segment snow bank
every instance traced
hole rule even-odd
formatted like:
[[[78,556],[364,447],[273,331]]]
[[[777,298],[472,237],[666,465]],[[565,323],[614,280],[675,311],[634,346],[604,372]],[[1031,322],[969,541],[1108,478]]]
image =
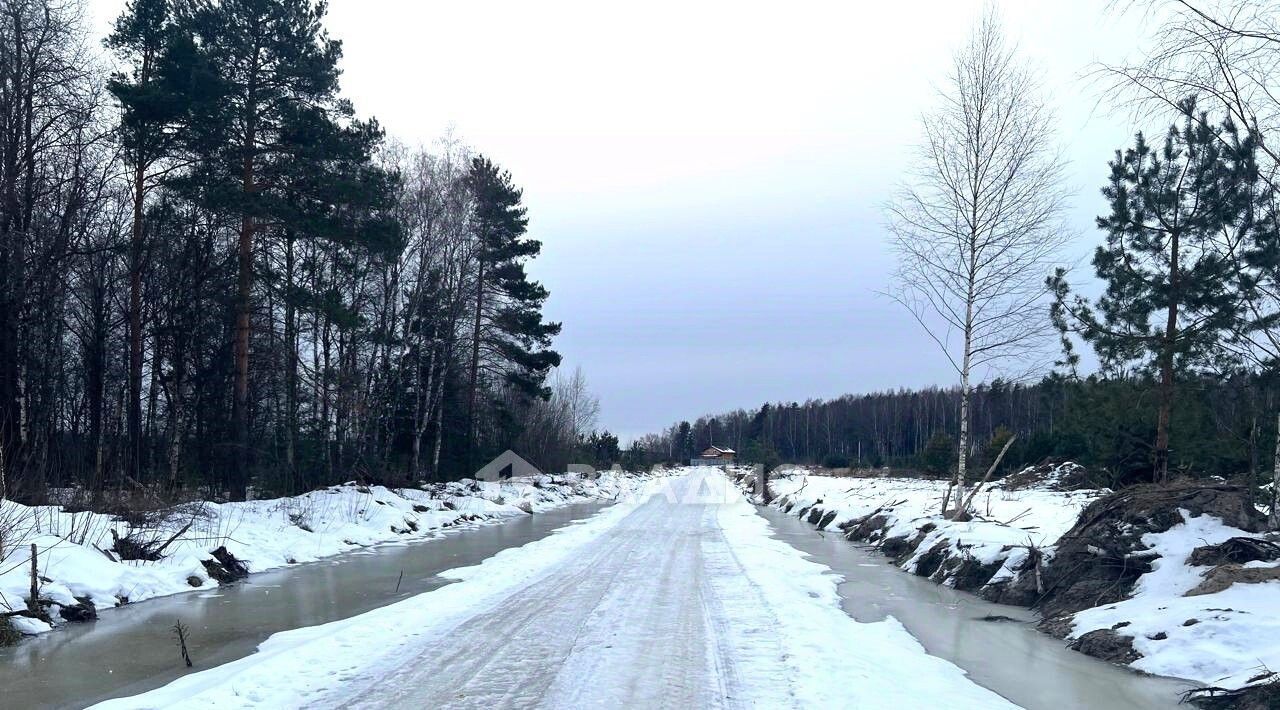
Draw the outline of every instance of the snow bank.
[[[123,538],[130,534],[130,525],[109,515],[87,512],[70,513],[60,506],[27,507],[10,501],[0,501],[0,528],[4,528],[0,553],[0,611],[24,609],[30,593],[30,545],[36,545],[39,574],[39,598],[48,602],[49,617],[56,624],[62,621],[62,609],[84,602],[100,609],[215,585],[203,563],[221,545],[255,572],[321,559],[361,547],[436,538],[446,529],[482,524],[574,502],[624,497],[643,485],[650,475],[606,472],[595,479],[573,476],[538,476],[499,482],[464,481],[429,485],[421,489],[392,489],[351,484],[335,486],[288,498],[219,504],[199,503],[181,507],[147,536],[162,542],[177,534],[158,561],[122,560],[112,553],[113,532]],[[50,625],[37,619],[14,617],[14,628],[27,635],[49,631]]]
[[[1233,537],[1256,537],[1249,533],[1226,525],[1209,515],[1192,517],[1182,510],[1184,522],[1163,533],[1147,534],[1142,540],[1157,557],[1152,563],[1153,570],[1140,578],[1130,599],[1076,613],[1070,638],[1075,639],[1094,630],[1113,629],[1119,635],[1132,638],[1133,648],[1142,656],[1129,665],[1144,672],[1179,677],[1222,688],[1236,689],[1253,682],[1273,680],[1268,671],[1280,670],[1280,581],[1247,584],[1238,582],[1217,593],[1186,595],[1204,581],[1204,575],[1213,567],[1189,565],[1188,558],[1197,547],[1219,544]],[[1280,562],[1250,562],[1243,566],[1262,569],[1280,567]]]
[[[841,528],[850,539],[875,542],[905,571],[931,577],[934,581],[979,593],[990,600],[1031,606],[1037,599],[1031,553],[1043,561],[1052,559],[1060,538],[1073,526],[1082,510],[1108,490],[1058,491],[1060,480],[1049,477],[1041,483],[1010,490],[997,483],[974,498],[975,519],[967,522],[948,521],[939,514],[947,482],[906,478],[836,478],[799,471],[770,477],[773,505],[827,529]],[[1114,634],[1136,651],[1129,665],[1138,670],[1230,689],[1276,679],[1270,672],[1280,668],[1280,579],[1258,583],[1236,583],[1212,593],[1187,594],[1204,583],[1214,565],[1192,565],[1188,559],[1195,549],[1240,537],[1260,540],[1263,536],[1229,526],[1211,515],[1192,516],[1182,509],[1183,522],[1164,532],[1141,536],[1147,549],[1137,553],[1150,562],[1151,571],[1140,576],[1129,599],[1083,610],[1067,618],[1067,640],[1074,642],[1092,631]],[[1262,571],[1280,577],[1280,561],[1252,561],[1239,566]]]
[[[853,478],[817,476],[803,470],[783,477],[771,477],[770,486],[775,506],[828,529],[841,528],[868,518],[880,518],[861,536],[869,541],[910,540],[909,551],[897,563],[906,571],[937,577],[938,581],[955,587],[960,566],[939,569],[936,563],[947,559],[968,560],[987,567],[1000,564],[980,586],[1008,579],[1026,558],[1029,548],[1049,548],[1075,521],[1080,511],[1104,492],[1097,490],[1066,491],[1050,490],[1050,486],[1010,490],[997,485],[981,491],[974,500],[975,518],[966,522],[949,521],[941,515],[942,499],[947,489],[947,481],[906,478]],[[932,569],[921,569],[922,562]]]

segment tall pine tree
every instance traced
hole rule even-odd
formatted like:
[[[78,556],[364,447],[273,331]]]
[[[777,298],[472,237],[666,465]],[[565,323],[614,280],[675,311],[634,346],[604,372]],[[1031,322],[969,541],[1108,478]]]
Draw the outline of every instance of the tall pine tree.
[[[473,159],[465,181],[472,197],[475,246],[475,274],[468,393],[468,464],[474,468],[478,451],[478,399],[484,380],[504,382],[525,397],[547,398],[550,394],[544,383],[547,373],[560,363],[560,355],[550,348],[551,339],[560,332],[560,324],[544,322],[540,308],[549,294],[542,285],[528,278],[523,262],[541,252],[541,242],[525,236],[528,223],[521,190],[514,185],[510,174],[481,155]]]
[[[201,196],[214,208],[237,217],[236,264],[237,279],[232,347],[234,364],[231,434],[241,453],[233,461],[229,486],[234,496],[244,495],[251,464],[250,344],[255,310],[255,278],[263,242],[274,234],[315,237],[350,244],[363,240],[388,241],[387,219],[374,215],[378,228],[366,230],[359,216],[384,207],[391,184],[389,178],[370,164],[372,151],[383,136],[375,124],[355,122],[351,105],[339,97],[340,42],[330,39],[322,26],[327,4],[311,0],[222,0],[202,6],[193,17],[194,30],[210,65],[219,68],[220,101],[199,114],[193,130],[206,151],[199,179]]]
[[[1107,288],[1094,304],[1071,294],[1063,269],[1048,280],[1056,295],[1051,314],[1060,330],[1077,332],[1096,349],[1105,366],[1118,371],[1133,363],[1152,372],[1157,383],[1158,401],[1152,459],[1154,480],[1167,480],[1170,454],[1170,426],[1179,373],[1205,363],[1216,354],[1224,336],[1239,327],[1246,298],[1252,286],[1221,237],[1223,233],[1246,234],[1252,231],[1254,186],[1258,178],[1253,135],[1241,132],[1229,121],[1214,127],[1191,99],[1181,104],[1182,121],[1170,128],[1162,147],[1152,147],[1140,133],[1133,148],[1115,154],[1109,182],[1102,192],[1112,205],[1110,214],[1097,219],[1107,238],[1093,258],[1095,273]]]

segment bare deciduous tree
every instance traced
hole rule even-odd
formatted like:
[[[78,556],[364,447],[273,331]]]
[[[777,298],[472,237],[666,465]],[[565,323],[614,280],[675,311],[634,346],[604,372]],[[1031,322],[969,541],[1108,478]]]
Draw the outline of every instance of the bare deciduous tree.
[[[1131,64],[1105,64],[1100,67],[1110,101],[1120,107],[1128,107],[1140,115],[1154,113],[1177,117],[1182,100],[1196,96],[1199,104],[1215,115],[1220,107],[1236,125],[1260,132],[1259,149],[1271,164],[1263,173],[1276,177],[1276,168],[1280,163],[1280,148],[1268,145],[1267,139],[1280,128],[1280,34],[1280,3],[1273,0],[1122,0],[1112,4],[1121,13],[1139,13],[1152,27],[1151,39]]]
[[[1019,367],[1035,364],[1029,354],[1047,341],[1044,277],[1069,235],[1062,218],[1067,196],[1062,184],[1063,163],[1054,145],[1053,115],[1039,96],[1038,81],[1005,38],[998,18],[989,12],[979,21],[969,42],[955,55],[953,71],[940,93],[941,106],[923,119],[924,140],[913,179],[902,188],[888,208],[892,242],[899,261],[889,295],[907,308],[945,354],[961,381],[959,451],[954,483],[958,511],[964,494],[969,447],[969,399],[975,373],[990,372],[1017,355]]]
[[[553,382],[553,394],[565,403],[569,419],[568,423],[569,431],[575,441],[585,436],[596,427],[600,408],[599,398],[589,391],[585,375],[579,365],[566,377],[557,372]]]

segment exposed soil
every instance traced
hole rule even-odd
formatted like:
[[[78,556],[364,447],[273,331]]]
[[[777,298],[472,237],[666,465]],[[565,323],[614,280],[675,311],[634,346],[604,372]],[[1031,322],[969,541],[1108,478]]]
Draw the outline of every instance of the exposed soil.
[[[1083,466],[1073,463],[1046,462],[1039,465],[1027,468],[1007,476],[1001,482],[999,486],[1007,490],[1020,490],[1028,488],[1046,488],[1050,490],[1069,491],[1098,488],[1097,476]]]
[[[1133,641],[1131,637],[1121,635],[1111,629],[1099,629],[1084,634],[1070,644],[1070,648],[1094,657],[1120,664],[1128,664],[1139,659],[1141,655],[1133,647]]]
[[[1248,584],[1254,584],[1280,580],[1280,567],[1248,568],[1236,563],[1230,563],[1213,568],[1204,575],[1204,580],[1194,588],[1184,594],[1188,597],[1216,593],[1224,590],[1237,583]]]
[[[1149,485],[1137,486],[1100,498],[1085,509],[1076,523],[1058,542],[1055,554],[1043,572],[1044,592],[1038,603],[1046,617],[1051,618],[1122,600],[1128,597],[1138,578],[1151,570],[1155,557],[1141,540],[1145,534],[1164,532],[1183,521],[1182,509],[1193,517],[1207,514],[1220,518],[1225,524],[1249,531],[1261,531],[1266,519],[1253,507],[1249,487],[1230,483],[1185,481],[1163,486]]]
[[[1188,558],[1187,563],[1193,566],[1214,566],[1232,563],[1242,564],[1254,561],[1273,561],[1280,558],[1280,546],[1274,542],[1255,538],[1233,537],[1219,544],[1197,547]]]

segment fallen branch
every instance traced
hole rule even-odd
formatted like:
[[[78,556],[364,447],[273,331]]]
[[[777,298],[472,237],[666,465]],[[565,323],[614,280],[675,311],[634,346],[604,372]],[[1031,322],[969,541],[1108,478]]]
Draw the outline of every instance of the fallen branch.
[[[969,510],[975,496],[983,485],[987,483],[994,472],[998,467],[1005,455],[1013,443],[1017,440],[1017,436],[1015,435],[1009,438],[994,461],[988,469],[982,479],[972,490],[964,502],[962,506],[958,509],[957,514],[962,514]]]
[[[164,543],[154,550],[154,554],[158,556],[161,555],[166,548],[190,529],[194,521],[190,521]]]

